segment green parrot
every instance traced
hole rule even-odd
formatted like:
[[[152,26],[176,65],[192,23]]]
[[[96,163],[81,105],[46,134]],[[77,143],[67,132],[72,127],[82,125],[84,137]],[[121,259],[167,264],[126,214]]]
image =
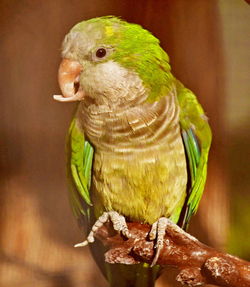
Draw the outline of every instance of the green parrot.
[[[195,95],[181,84],[172,74],[168,55],[160,46],[157,38],[137,24],[131,24],[111,15],[81,22],[74,26],[66,36],[62,46],[62,62],[59,67],[58,78],[62,95],[55,95],[54,99],[62,102],[79,101],[78,105],[69,130],[68,143],[68,168],[72,186],[70,190],[70,201],[75,215],[81,222],[84,217],[88,225],[89,234],[86,240],[75,246],[84,246],[91,242],[92,250],[111,286],[135,286],[139,287],[152,286],[160,271],[157,260],[162,247],[166,227],[173,222],[186,230],[191,217],[196,211],[203,192],[206,178],[208,154],[211,142],[211,133],[207,118]],[[126,221],[147,223],[153,226],[148,238],[155,240],[156,256],[151,266],[145,263],[129,266],[121,264],[105,264],[99,242],[94,242],[95,231],[107,221],[111,221],[116,231],[121,233],[126,237],[130,236]]]

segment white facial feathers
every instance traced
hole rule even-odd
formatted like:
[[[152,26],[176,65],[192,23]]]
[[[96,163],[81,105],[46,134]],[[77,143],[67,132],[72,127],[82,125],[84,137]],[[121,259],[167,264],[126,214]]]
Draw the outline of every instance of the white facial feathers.
[[[80,78],[80,83],[85,93],[96,100],[98,104],[105,104],[109,105],[116,104],[120,104],[132,101],[133,100],[140,95],[141,96],[145,93],[145,89],[141,80],[138,75],[134,72],[123,67],[119,64],[111,60],[106,62],[93,65],[89,65],[83,71]]]

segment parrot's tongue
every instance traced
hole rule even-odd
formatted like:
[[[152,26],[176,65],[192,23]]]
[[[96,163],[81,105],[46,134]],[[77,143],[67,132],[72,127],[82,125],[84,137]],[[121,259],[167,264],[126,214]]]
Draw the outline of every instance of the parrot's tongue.
[[[62,95],[54,95],[53,98],[58,101],[63,102],[67,102],[78,101],[82,100],[84,96],[84,92],[80,86],[79,80],[81,71],[82,71],[82,66],[76,61],[68,59],[63,59],[60,65],[58,73],[58,79],[59,83],[62,93]]]

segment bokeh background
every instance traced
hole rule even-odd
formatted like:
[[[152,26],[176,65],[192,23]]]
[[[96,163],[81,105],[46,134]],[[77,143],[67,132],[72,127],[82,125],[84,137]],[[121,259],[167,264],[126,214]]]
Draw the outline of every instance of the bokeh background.
[[[244,0],[146,0],[142,1],[94,0],[90,1],[84,0],[0,0],[0,57],[1,83],[0,146],[1,150],[0,163],[1,186],[0,201],[1,212],[0,221],[0,286],[7,287],[108,287],[89,254],[88,248],[74,249],[73,245],[83,239],[83,231],[79,229],[71,213],[67,196],[67,182],[65,172],[65,136],[75,104],[61,104],[53,101],[52,95],[60,93],[57,81],[57,71],[60,60],[60,47],[63,37],[74,24],[82,20],[105,15],[121,16],[128,21],[138,23],[151,31],[161,40],[161,44],[170,56],[174,74],[188,87],[196,93],[207,112],[214,134],[209,166],[209,172],[206,190],[199,211],[191,223],[190,232],[207,244],[250,260],[249,206],[250,162],[249,152],[250,132],[249,68],[250,52],[250,6]],[[158,282],[156,287],[173,286],[174,272],[166,272]]]

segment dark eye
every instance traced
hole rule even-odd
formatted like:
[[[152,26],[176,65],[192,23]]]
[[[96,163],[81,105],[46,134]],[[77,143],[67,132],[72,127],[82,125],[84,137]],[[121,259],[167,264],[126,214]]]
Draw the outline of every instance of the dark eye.
[[[106,49],[102,48],[99,48],[96,52],[96,57],[101,58],[105,57],[107,52]]]

